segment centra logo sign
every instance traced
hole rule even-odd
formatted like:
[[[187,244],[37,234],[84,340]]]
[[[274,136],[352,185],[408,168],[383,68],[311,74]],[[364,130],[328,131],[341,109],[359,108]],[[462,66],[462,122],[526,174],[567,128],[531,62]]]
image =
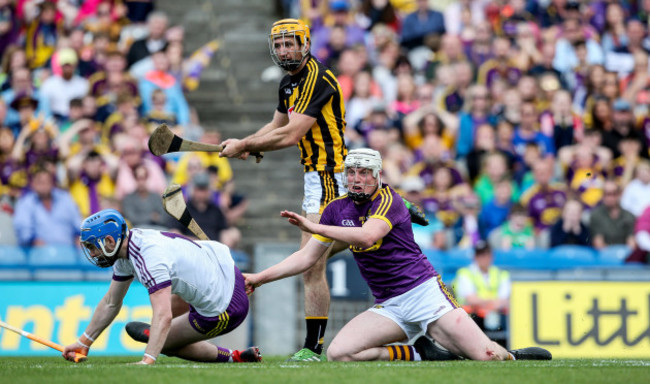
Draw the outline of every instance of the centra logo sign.
[[[511,348],[535,345],[548,349],[556,358],[650,358],[650,282],[576,282],[554,281],[552,282],[514,282],[512,287],[510,320]]]

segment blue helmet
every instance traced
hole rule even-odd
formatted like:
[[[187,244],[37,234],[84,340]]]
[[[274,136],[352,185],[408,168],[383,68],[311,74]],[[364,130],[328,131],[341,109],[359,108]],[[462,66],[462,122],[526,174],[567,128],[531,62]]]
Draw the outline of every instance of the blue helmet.
[[[118,257],[116,256],[119,251],[127,233],[127,226],[124,218],[116,209],[105,209],[94,214],[88,217],[82,222],[80,239],[84,253],[90,262],[102,268],[106,268],[112,266],[116,261]],[[114,240],[116,244],[114,249],[110,252],[106,251],[104,243],[106,236],[111,236]]]

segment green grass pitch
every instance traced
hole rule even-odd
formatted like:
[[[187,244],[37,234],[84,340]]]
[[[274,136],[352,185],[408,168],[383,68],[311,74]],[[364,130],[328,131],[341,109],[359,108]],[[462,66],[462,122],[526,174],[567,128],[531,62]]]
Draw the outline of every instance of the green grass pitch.
[[[129,362],[137,361],[138,357],[90,357],[86,363],[73,364],[56,357],[0,357],[0,381],[4,383],[121,383],[174,383],[224,383],[235,384],[246,383],[313,384],[428,383],[461,384],[519,383],[523,384],[538,383],[620,383],[629,384],[650,382],[650,360],[572,360],[500,362],[477,362],[471,361],[449,362],[417,362],[315,363],[288,363],[284,361],[285,357],[266,357],[262,364],[207,364],[193,363],[170,357],[161,357],[155,366],[129,366]]]

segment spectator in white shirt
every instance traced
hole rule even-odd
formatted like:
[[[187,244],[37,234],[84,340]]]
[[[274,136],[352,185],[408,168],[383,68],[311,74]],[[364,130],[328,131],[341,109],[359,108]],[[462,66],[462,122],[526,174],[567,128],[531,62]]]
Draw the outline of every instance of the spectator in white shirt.
[[[625,188],[621,200],[621,206],[633,214],[638,218],[646,208],[650,206],[650,161],[646,160],[640,160],[635,169],[636,176]]]
[[[59,121],[59,123],[65,122],[68,116],[70,101],[76,98],[82,98],[88,93],[88,81],[75,73],[77,66],[78,60],[76,52],[70,48],[63,48],[57,51],[58,62],[62,69],[61,75],[54,75],[45,80],[41,87],[41,97],[48,101],[52,113]]]

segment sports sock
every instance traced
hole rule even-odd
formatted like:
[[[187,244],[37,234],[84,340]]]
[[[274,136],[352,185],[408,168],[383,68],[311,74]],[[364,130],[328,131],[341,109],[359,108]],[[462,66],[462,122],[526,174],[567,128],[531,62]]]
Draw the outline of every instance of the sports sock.
[[[303,348],[307,348],[314,352],[314,353],[321,354],[323,349],[324,337],[328,319],[328,317],[305,317],[307,330],[307,334]]]
[[[411,361],[422,361],[420,354],[416,351],[414,347],[409,345],[391,345],[386,347],[389,353],[389,357],[390,361],[398,360]]]
[[[236,351],[232,351],[228,349],[217,346],[218,350],[218,353],[216,358],[216,362],[218,363],[222,363],[233,362],[233,357],[234,353],[232,352],[238,352]]]

